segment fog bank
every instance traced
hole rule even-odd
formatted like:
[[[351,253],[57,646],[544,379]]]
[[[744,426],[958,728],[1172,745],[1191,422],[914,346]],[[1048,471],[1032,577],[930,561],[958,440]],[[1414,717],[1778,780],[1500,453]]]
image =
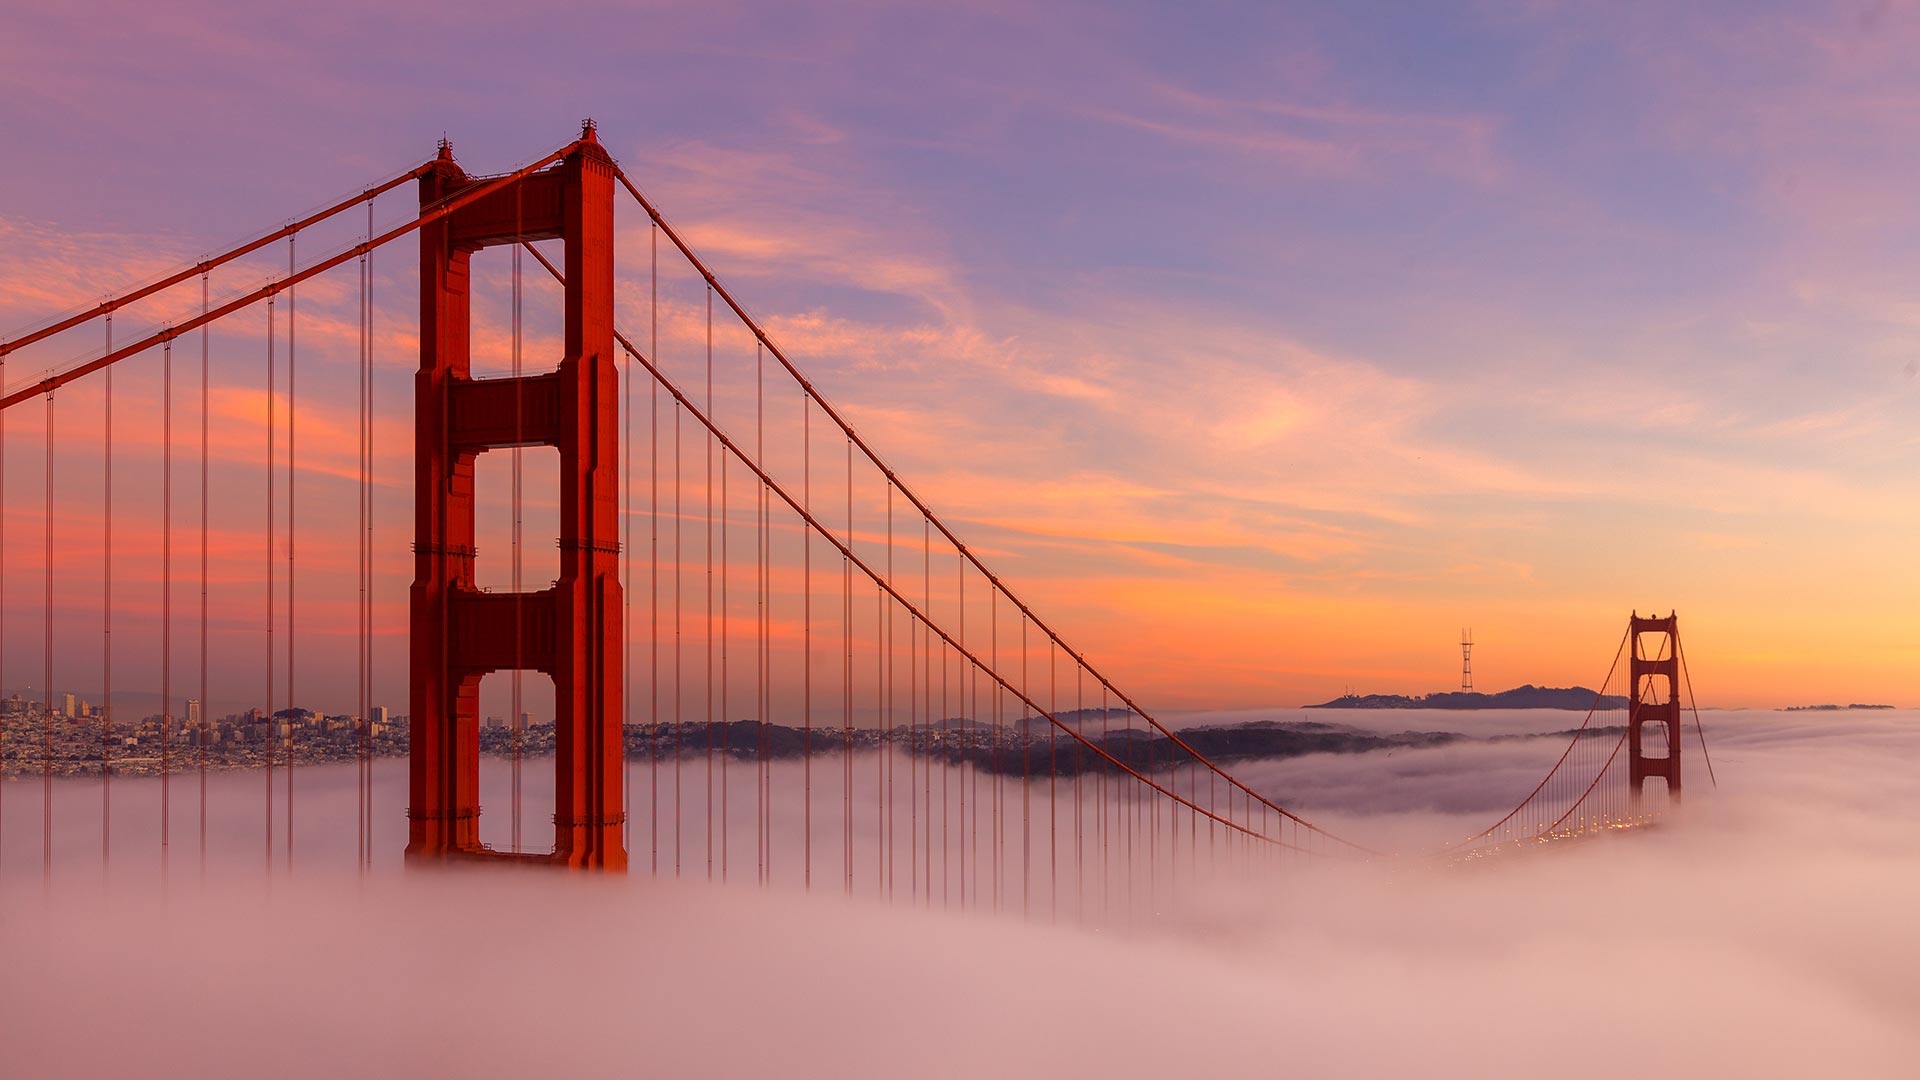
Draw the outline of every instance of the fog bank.
[[[1264,1073],[1317,1076],[1909,1075],[1920,1056],[1920,937],[1911,926],[1920,902],[1919,724],[1900,715],[1723,714],[1711,730],[1721,790],[1691,774],[1687,814],[1669,827],[1466,868],[1396,861],[1259,877],[1223,873],[1127,925],[1099,929],[696,881],[594,880],[527,873],[298,873],[263,882],[254,864],[217,867],[204,888],[176,862],[166,890],[149,876],[64,873],[49,892],[15,865],[0,890],[0,999],[10,1075],[449,1075],[1150,1076]],[[1440,802],[1463,790],[1460,770],[1407,770],[1379,755],[1272,765],[1355,831],[1419,823],[1412,787]],[[1310,786],[1336,762],[1353,770]],[[1369,763],[1379,802],[1365,803]]]

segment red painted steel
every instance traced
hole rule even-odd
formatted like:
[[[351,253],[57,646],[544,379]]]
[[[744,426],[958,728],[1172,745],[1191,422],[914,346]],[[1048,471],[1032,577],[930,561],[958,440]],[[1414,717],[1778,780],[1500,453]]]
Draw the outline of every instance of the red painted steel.
[[[1680,708],[1679,703],[1679,638],[1675,613],[1663,618],[1637,616],[1637,612],[1631,617],[1630,632],[1632,647],[1630,665],[1632,690],[1629,708],[1628,739],[1629,748],[1628,769],[1630,794],[1635,814],[1639,812],[1645,780],[1651,776],[1664,779],[1670,803],[1679,803],[1682,789]],[[1656,735],[1663,736],[1665,756],[1648,756],[1645,727],[1649,724],[1664,725]],[[1642,634],[1662,634],[1667,636],[1653,657],[1646,656]]]
[[[264,300],[270,300],[293,285],[326,272],[416,230],[428,226],[541,170],[571,151],[570,146],[547,155],[513,173],[492,178],[469,187],[440,205],[423,207],[419,216],[373,238],[307,267],[285,279],[274,281],[231,299],[219,307],[160,330],[129,345],[114,349],[98,357],[54,374],[0,397],[0,411],[34,398],[49,395],[62,386]],[[260,245],[258,241],[234,251],[252,250]],[[28,341],[24,338],[11,344],[14,349]],[[212,260],[202,266],[215,265],[219,260]],[[117,303],[129,302],[124,296]]]
[[[713,874],[715,723],[719,723],[719,874],[729,875],[729,473],[738,461],[755,491],[755,711],[759,719],[755,828],[759,881],[772,881],[773,511],[778,505],[799,524],[801,880],[811,881],[813,751],[840,753],[842,887],[856,885],[855,755],[866,743],[855,725],[862,623],[854,594],[858,577],[874,583],[875,892],[894,891],[897,614],[908,621],[909,896],[933,898],[933,768],[941,767],[941,900],[949,899],[950,854],[956,855],[959,904],[1003,908],[1017,868],[1023,911],[1033,911],[1036,722],[1047,722],[1048,914],[1058,909],[1060,735],[1073,754],[1075,908],[1084,907],[1090,843],[1098,843],[1101,902],[1135,906],[1136,875],[1153,907],[1178,886],[1178,821],[1187,812],[1189,862],[1197,868],[1199,819],[1224,833],[1230,852],[1366,853],[1273,804],[1160,725],[1071,650],[918,500],[790,363],[610,160],[589,126],[579,140],[521,170],[480,180],[466,175],[447,150],[419,170],[419,218],[376,237],[370,211],[366,243],[299,270],[290,230],[288,276],[209,311],[203,263],[201,315],[75,367],[0,399],[0,409],[38,393],[47,396],[47,678],[51,695],[52,390],[159,343],[170,452],[171,339],[202,329],[202,703],[206,702],[206,326],[265,299],[270,392],[279,294],[286,293],[289,408],[293,402],[293,285],[356,257],[361,258],[361,713],[370,712],[372,608],[372,250],[417,228],[421,247],[421,364],[416,380],[416,577],[411,590],[411,739],[408,861],[418,864],[482,858],[624,871],[627,799],[621,723],[628,665],[620,528],[622,407],[616,348],[626,351],[629,377],[650,378],[654,604],[650,838],[658,860],[658,771],[663,726],[673,741],[674,869],[681,868],[682,647],[682,415],[705,439],[707,858]],[[1513,812],[1468,842],[1475,847],[1559,839],[1643,821],[1638,805],[1645,778],[1659,775],[1676,801],[1680,790],[1679,682],[1686,678],[1675,618],[1632,617],[1633,653],[1617,657],[1588,717],[1552,770]],[[511,853],[480,844],[478,682],[493,670],[546,672],[556,684],[556,828],[552,853],[528,856]],[[657,325],[644,355],[613,324],[613,218],[616,186],[625,186],[707,285],[706,398],[674,385],[658,366]],[[545,590],[495,593],[480,592],[475,581],[475,464],[481,452],[553,445],[561,468],[560,578]],[[476,380],[471,367],[470,260],[475,250],[515,244],[514,377]],[[840,739],[813,740],[813,548],[822,539],[842,558]],[[713,302],[716,294],[756,340],[754,453],[716,422]],[[564,289],[565,345],[556,370],[526,376],[520,369],[519,256],[529,252]],[[673,719],[659,722],[659,395],[665,389],[673,412]],[[766,459],[764,356],[770,352],[800,387],[798,484],[775,482]],[[814,408],[840,429],[847,458],[844,531],[811,499]],[[922,594],[915,604],[895,575],[894,489],[923,516]],[[857,531],[856,504],[878,503],[856,487],[856,450],[878,469],[886,498],[885,559]],[[268,394],[267,704],[274,701],[274,397]],[[954,547],[956,575],[947,618],[935,621],[930,548],[935,530]],[[288,409],[287,699],[293,705],[293,417]],[[272,857],[275,767],[293,767],[293,742],[271,725],[268,746],[267,854]],[[1595,720],[1619,677],[1632,679],[1627,731]],[[360,857],[371,858],[371,777],[363,722]],[[999,633],[1003,597],[1020,628],[1018,685]],[[1075,663],[1073,724],[1059,717],[1058,656]],[[1013,783],[1020,784],[1020,863],[1009,853]],[[1084,710],[1089,676],[1100,688],[1099,743]],[[1032,681],[1034,632],[1047,644],[1046,687]],[[163,535],[163,605],[171,606],[170,538]],[[933,701],[934,640],[940,642],[940,712]],[[534,242],[559,240],[565,261],[550,262]],[[1665,724],[1666,757],[1653,756],[1655,722]],[[1641,635],[1668,635],[1658,651],[1642,646]],[[1110,726],[1109,704],[1117,699],[1125,727]],[[976,637],[965,636],[970,591]],[[107,319],[125,297],[93,309]],[[657,320],[657,266],[649,300]],[[44,859],[51,864],[50,805]],[[1083,794],[1082,761],[1094,770]],[[983,602],[967,581],[989,586]]]
[[[351,207],[364,203],[370,204],[376,197],[419,176],[426,165],[397,176],[258,238],[69,316],[47,324],[14,340],[0,343],[0,357],[97,318],[110,315],[116,310],[198,276],[204,277],[209,271],[284,238],[288,238]]]
[[[552,676],[555,685],[556,801],[554,852],[541,858],[565,866],[624,871],[622,747],[621,589],[618,572],[618,403],[613,331],[613,164],[589,128],[552,168],[523,176],[421,228],[421,364],[416,380],[416,578],[411,591],[411,713],[409,859],[420,863],[455,856],[507,856],[481,846],[478,835],[478,685],[483,674],[519,663]],[[556,373],[525,378],[517,395],[512,380],[477,381],[470,375],[470,255],[483,247],[554,238],[565,242],[565,351]],[[479,453],[518,445],[551,445],[559,450],[561,475],[560,576],[550,589],[522,594],[482,593],[474,584],[474,463]],[[478,185],[444,151],[420,179],[422,210],[443,203]],[[516,424],[516,399],[527,409]]]
[[[1085,655],[1069,647],[1061,636],[1025,603],[1021,601],[914,491],[908,486],[818,390],[748,312],[624,172],[616,172],[616,180],[724,304],[732,310],[739,322],[777,361],[803,391],[803,404],[816,405],[954,548],[964,566],[970,565],[1001,595],[1120,702],[1183,753],[1248,798],[1297,825],[1327,837],[1332,842],[1360,855],[1378,853],[1331,833],[1261,795],[1187,744],[1178,732],[1165,726],[1098,670]]]

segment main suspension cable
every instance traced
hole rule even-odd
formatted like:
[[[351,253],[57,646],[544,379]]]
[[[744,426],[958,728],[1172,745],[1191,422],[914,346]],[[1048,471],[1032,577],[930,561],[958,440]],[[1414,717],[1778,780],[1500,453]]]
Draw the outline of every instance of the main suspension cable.
[[[755,475],[762,485],[783,500],[808,528],[807,537],[818,533],[852,566],[873,581],[917,620],[953,647],[960,660],[988,678],[996,687],[1086,746],[1089,750],[1144,787],[1189,808],[1212,817],[1250,839],[1289,846],[1274,836],[1263,835],[1247,825],[1218,818],[1205,809],[1192,804],[1186,797],[1145,776],[1075,731],[1016,688],[979,656],[961,646],[958,641],[928,619],[926,613],[919,609],[806,509],[802,499],[791,495],[739,446],[649,360],[634,349],[630,341],[616,332],[615,338],[674,400],[681,411],[702,425],[730,453]]]
[[[1703,758],[1708,770],[1711,785],[1717,790],[1717,777],[1715,776],[1702,725],[1691,679],[1690,669],[1684,655],[1684,645],[1678,641],[1676,636],[1676,650],[1688,694],[1690,707],[1693,714],[1696,734],[1701,747]]]
[[[264,300],[268,300],[293,285],[323,273],[442,218],[566,156],[576,144],[569,144],[518,170],[481,182],[431,207],[423,208],[419,216],[391,229],[372,240],[351,247],[283,279],[269,283],[230,300],[220,306],[69,369],[52,375],[0,397],[0,410],[34,397],[45,394],[114,363]]]
[[[71,328],[112,313],[120,308],[198,276],[204,277],[211,270],[323,221],[362,202],[370,203],[375,197],[420,176],[431,166],[423,164],[297,221],[234,248],[33,331],[11,341],[0,343],[0,357]]]
[[[793,377],[807,399],[814,402],[948,540],[963,559],[985,576],[995,590],[1003,594],[1045,634],[1110,690],[1117,699],[1179,748],[1229,783],[1274,812],[1297,821],[1312,831],[1327,831],[1263,797],[1191,747],[1177,733],[1161,724],[1090,664],[1086,657],[1070,648],[1056,631],[1009,591],[985,565],[852,428],[723,285],[623,171],[616,168],[615,178],[723,301],[732,309],[739,320]],[[1331,839],[1361,853],[1376,854],[1353,842],[1327,832]]]

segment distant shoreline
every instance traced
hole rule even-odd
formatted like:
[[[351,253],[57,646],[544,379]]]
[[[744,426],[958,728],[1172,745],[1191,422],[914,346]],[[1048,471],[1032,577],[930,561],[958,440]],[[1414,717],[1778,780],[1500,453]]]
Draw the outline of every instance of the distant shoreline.
[[[1455,710],[1555,709],[1582,711],[1594,709],[1605,710],[1625,708],[1628,702],[1624,695],[1601,695],[1595,690],[1578,686],[1566,688],[1539,687],[1528,684],[1516,688],[1491,694],[1468,691],[1435,693],[1419,696],[1391,694],[1346,695],[1321,704],[1307,704],[1303,708],[1352,709],[1432,709]]]
[[[1873,704],[1855,703],[1843,705],[1831,704],[1825,704],[1794,706],[1785,707],[1777,710],[1787,712],[1816,711],[1889,710],[1897,707],[1889,704]]]

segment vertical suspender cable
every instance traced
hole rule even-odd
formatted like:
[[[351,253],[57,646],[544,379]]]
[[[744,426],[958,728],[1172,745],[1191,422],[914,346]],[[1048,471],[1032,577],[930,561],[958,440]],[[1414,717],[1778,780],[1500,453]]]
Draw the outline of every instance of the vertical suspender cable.
[[[842,683],[843,713],[843,852],[845,891],[850,895],[852,891],[854,871],[852,789],[854,776],[852,758],[853,693],[852,636],[852,582],[850,561],[843,554],[843,608],[842,619],[843,641]],[[846,471],[847,493],[847,543],[850,548],[853,542],[852,481],[852,445],[850,437],[847,441]]]
[[[941,675],[941,712],[940,724],[942,748],[942,798],[941,815],[942,837],[941,901],[943,907],[948,905],[950,896],[949,881],[951,870],[950,815],[952,811],[951,789],[953,785],[954,755],[950,739],[950,681],[951,667],[948,661],[948,643],[943,636],[940,647]]]
[[[1709,775],[1711,787],[1717,788],[1717,782],[1704,734],[1704,729],[1699,719],[1697,701],[1691,681],[1690,669],[1684,656],[1684,647],[1679,642],[1676,635],[1676,654],[1683,676],[1695,725],[1696,734]],[[1676,715],[1678,715],[1677,698],[1676,692]]]
[[[753,831],[755,835],[755,858],[760,866],[760,884],[768,884],[772,878],[766,857],[766,802],[768,798],[768,724],[772,723],[766,708],[766,639],[766,485],[757,484],[753,520],[753,604],[755,608],[755,668],[753,672],[753,709],[756,721],[760,721],[760,768],[756,774]],[[753,456],[763,470],[766,465],[766,351],[760,342],[753,342]]]
[[[999,911],[1003,898],[1002,870],[1003,866],[1002,838],[1005,831],[1002,816],[1004,797],[1001,774],[1000,751],[1003,734],[1001,720],[1001,694],[997,685],[991,685],[990,720],[991,739],[989,745],[990,794],[994,802],[989,816],[990,850],[994,860],[991,875],[994,910]],[[997,587],[989,580],[989,668],[995,675],[999,671],[997,647]]]
[[[682,754],[683,730],[682,693],[683,675],[682,594],[684,582],[684,572],[681,487],[682,469],[681,406],[676,398],[673,416],[673,477],[674,481],[673,506],[675,560],[673,588],[673,618],[674,638],[673,661],[673,747],[674,861],[675,876],[679,877],[682,867]]]
[[[1157,848],[1159,799],[1143,787],[1139,794],[1145,806],[1147,837],[1147,867],[1149,874],[1147,900],[1150,910],[1156,902],[1155,891],[1157,887]],[[1144,732],[1146,764],[1144,776],[1150,780],[1155,776],[1153,745],[1153,730],[1149,727]],[[1252,802],[1249,798],[1249,829],[1254,827]]]
[[[659,858],[658,813],[660,717],[659,704],[659,514],[658,379],[650,379],[651,408],[649,429],[651,482],[650,508],[651,548],[650,554],[651,594],[650,610],[651,700],[650,722],[651,732],[649,760],[650,780],[650,872],[657,875]],[[651,258],[650,263],[650,353],[658,360],[657,277],[657,251],[658,227],[650,225]]]
[[[713,443],[712,434],[709,430],[705,436],[705,479],[703,485],[705,537],[706,645],[705,707],[706,779],[706,855],[708,880],[714,877],[714,761],[715,685],[714,588],[714,536]],[[705,342],[706,382],[706,414],[713,417],[712,294],[711,286],[707,288]]]
[[[1133,920],[1133,851],[1139,842],[1136,831],[1140,821],[1140,789],[1131,771],[1139,768],[1134,750],[1137,743],[1133,737],[1133,709],[1127,709],[1127,768],[1130,772],[1119,778],[1125,797],[1123,812],[1127,853],[1127,919]]]
[[[45,398],[44,456],[45,474],[43,494],[43,536],[44,698],[42,715],[43,862],[43,884],[50,885],[52,862],[53,809],[52,788],[52,740],[54,648],[53,643],[54,612],[53,519],[55,424],[53,395],[50,391]]]
[[[727,880],[729,865],[729,758],[727,702],[728,677],[727,476],[727,456],[720,456],[720,622],[719,633],[720,645],[719,708],[721,748],[720,763],[721,791],[720,801],[721,861],[721,881]]]
[[[514,598],[514,665],[510,676],[511,692],[509,731],[511,766],[511,822],[510,851],[518,853],[522,850],[521,837],[522,815],[523,676],[524,654],[523,579],[523,460],[524,416],[522,292],[523,284],[520,239],[523,186],[515,184],[516,242],[511,250],[511,357],[514,392],[514,445],[511,452],[511,587]]]
[[[208,676],[209,554],[209,408],[210,392],[209,369],[209,327],[203,322],[201,329],[201,358],[200,549],[199,696],[200,707],[198,739],[199,801],[198,833],[201,875],[203,882],[206,868],[207,768],[209,723]],[[209,301],[209,280],[207,272],[202,272],[202,316],[207,312]]]
[[[884,668],[878,675],[886,686],[883,692],[884,714],[880,721],[883,731],[880,746],[886,785],[884,830],[887,895],[892,898],[894,886],[893,864],[894,860],[893,745],[894,667],[893,612],[882,589],[877,595],[879,616],[885,623]],[[890,587],[894,582],[893,487],[891,480],[883,480],[886,489],[887,581]]]
[[[632,384],[635,374],[631,352],[625,355],[625,372],[621,383],[622,453],[621,473],[622,533],[620,564],[622,588],[622,668],[623,706],[621,744],[623,783],[623,847],[629,852],[633,850],[632,773],[629,741],[633,734],[632,646],[632,480]]]
[[[909,733],[908,742],[909,776],[908,792],[910,812],[909,817],[909,852],[910,902],[917,906],[921,901],[920,836],[920,794],[921,786],[920,701],[921,673],[919,668],[920,646],[920,633],[917,620],[909,618],[908,664],[909,668]],[[889,518],[891,523],[891,491],[889,486]]]
[[[890,698],[886,677],[887,652],[885,648],[887,632],[883,627],[887,617],[887,599],[885,589],[876,583],[876,614],[875,637],[876,672],[876,726],[878,733],[876,744],[876,826],[879,842],[876,847],[876,893],[891,899],[892,879],[890,860],[892,838],[890,828],[892,784],[890,774],[886,766],[891,754]]]
[[[276,334],[275,316],[277,297],[269,296],[267,314],[266,534],[265,643],[265,704],[267,725],[265,743],[265,853],[267,870],[271,873],[273,862],[273,835],[274,753],[277,729],[274,717],[274,615],[273,610],[275,569],[274,514],[275,458],[275,414],[276,386],[274,349]]]
[[[299,723],[295,693],[295,516],[296,454],[295,430],[296,412],[296,321],[295,288],[290,284],[287,290],[288,360],[287,553],[287,600],[286,681],[288,712],[287,718],[285,796],[286,800],[285,853],[287,869],[291,871],[293,862],[295,741]],[[295,272],[295,237],[289,236],[288,261],[290,278]]]
[[[811,588],[811,527],[803,521],[801,529],[803,540],[803,829],[803,887],[811,889],[811,707],[812,703],[811,626],[812,593]],[[811,515],[810,420],[810,396],[806,395],[803,388],[803,511]]]
[[[931,833],[932,815],[931,796],[931,772],[934,756],[926,755],[922,772],[926,816],[923,825],[926,857],[925,878],[925,894],[927,906],[931,908],[932,896],[932,856]],[[932,658],[931,631],[921,634],[921,656],[920,663],[924,678],[921,714],[925,723],[925,737],[931,742]],[[923,514],[923,609],[931,619],[930,526],[930,522]],[[943,848],[944,844],[945,814],[944,806],[946,769],[943,764]],[[943,889],[944,885],[944,854],[943,850]]]
[[[1006,709],[1005,689],[998,681],[999,667],[997,657],[985,673],[988,677],[988,689],[992,696],[993,723],[995,735],[995,752],[999,763],[993,771],[994,785],[994,845],[996,885],[996,911],[1007,907],[1006,895],[1010,885],[1011,870],[1007,853],[1007,837],[1011,822],[1008,804],[1012,765],[1008,759],[1014,746],[1014,734]],[[991,627],[996,638],[998,626],[997,603],[999,590],[996,583],[989,591]]]
[[[4,410],[0,410],[0,686],[4,686],[5,592],[5,471],[5,425]],[[4,773],[6,761],[5,748],[5,716],[0,714],[0,855],[4,850]],[[0,351],[0,392],[5,390],[5,353]]]
[[[959,778],[956,814],[958,825],[956,874],[959,886],[959,906],[964,910],[967,905],[967,842],[968,828],[967,805],[968,784],[972,783],[975,796],[975,820],[977,824],[977,787],[978,771],[969,759],[972,748],[970,737],[977,711],[969,711],[967,690],[972,681],[971,671],[963,656],[956,656],[956,670],[960,677],[955,688],[961,723],[960,744],[960,760],[967,765],[967,771]],[[957,561],[957,604],[960,653],[966,651],[966,626],[965,561]],[[976,876],[977,872],[977,827],[974,832]]]
[[[973,683],[973,674],[963,655],[955,655],[954,662],[958,685],[953,687],[960,718],[960,760],[968,765],[968,771],[960,776],[960,802],[954,816],[960,818],[960,836],[954,837],[954,846],[958,847],[958,864],[955,868],[960,879],[960,909],[966,912],[966,835],[968,831],[968,818],[966,814],[966,791],[971,783],[973,788],[973,876],[979,876],[979,770],[970,760],[973,749],[973,724],[977,719],[977,709],[970,710],[966,704],[966,691]],[[960,653],[966,653],[966,561],[955,561],[954,570],[958,579],[958,607],[960,615]],[[979,704],[979,696],[975,696],[972,703]]]
[[[1175,775],[1179,764],[1186,766],[1188,779],[1188,800],[1191,805],[1185,811],[1188,818],[1188,865],[1190,876],[1198,869],[1197,852],[1198,822],[1199,814],[1194,808],[1198,806],[1198,782],[1197,755],[1189,754],[1183,759],[1179,755],[1183,753],[1177,746],[1169,746],[1169,760],[1177,763]],[[1271,861],[1276,861],[1281,850],[1276,843],[1267,849],[1267,858]],[[1276,831],[1272,835],[1277,838],[1278,816],[1274,815],[1271,819]],[[1178,806],[1171,813],[1177,815],[1181,812]],[[1263,817],[1268,815],[1269,811],[1263,811]]]
[[[763,765],[762,824],[765,835],[766,882],[770,885],[772,880],[771,821],[772,806],[770,744],[772,685],[771,642],[772,638],[771,555],[771,496],[765,484],[757,485],[759,503],[758,553],[761,587],[759,681],[760,752]],[[757,459],[763,466],[766,461],[764,439],[764,349],[756,340]]]
[[[104,871],[108,860],[110,841],[110,791],[111,787],[113,722],[112,707],[112,661],[111,638],[112,613],[112,439],[113,369],[109,366],[104,374],[103,476],[103,512],[102,577],[103,599],[102,615],[103,699],[101,709],[102,775],[102,866]],[[105,318],[106,356],[112,352],[112,313]]]
[[[367,440],[368,360],[367,262],[365,252],[359,258],[358,393],[357,403],[358,425],[357,547],[356,568],[359,590],[356,617],[356,662],[358,679],[355,715],[356,761],[356,872],[364,874],[366,866],[366,787],[368,781],[364,751],[366,729],[370,721],[367,653],[369,584],[367,570],[366,502],[368,479]]]
[[[909,801],[909,855],[910,903],[917,907],[921,901],[920,834],[920,792],[921,788],[920,701],[921,673],[918,666],[920,653],[918,620],[909,618],[908,664],[909,670],[909,727],[908,744],[909,778],[907,790]],[[892,487],[889,481],[889,520],[891,531],[892,508]]]
[[[375,587],[374,554],[375,505],[374,499],[375,449],[375,324],[377,309],[374,299],[374,251],[370,246],[364,256],[367,267],[366,294],[367,375],[365,452],[367,464],[367,480],[364,493],[365,507],[364,545],[368,594],[365,617],[367,628],[363,644],[368,675],[367,698],[363,714],[367,722],[363,728],[360,751],[365,775],[365,860],[371,866],[373,854],[373,795],[371,741],[371,713],[376,672],[374,664]],[[371,199],[367,203],[369,244],[373,236],[373,205]]]
[[[172,726],[172,570],[171,511],[173,479],[172,470],[172,343],[170,339],[163,346],[162,378],[163,384],[162,510],[161,533],[162,558],[161,595],[161,825],[160,832],[163,880],[166,869],[170,834],[170,789]]]

